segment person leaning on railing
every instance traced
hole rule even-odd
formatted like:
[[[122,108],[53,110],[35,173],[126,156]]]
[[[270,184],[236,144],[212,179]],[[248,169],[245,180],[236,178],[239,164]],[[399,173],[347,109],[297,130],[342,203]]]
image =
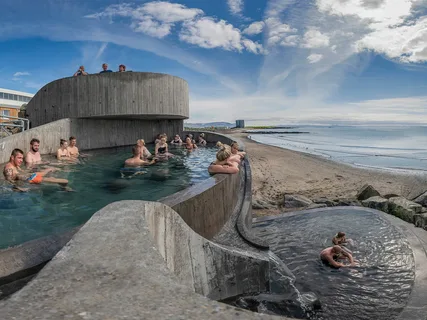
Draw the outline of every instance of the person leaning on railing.
[[[78,70],[74,73],[74,76],[85,76],[89,74],[86,71],[85,73],[85,69],[83,65],[81,66],[80,66]]]

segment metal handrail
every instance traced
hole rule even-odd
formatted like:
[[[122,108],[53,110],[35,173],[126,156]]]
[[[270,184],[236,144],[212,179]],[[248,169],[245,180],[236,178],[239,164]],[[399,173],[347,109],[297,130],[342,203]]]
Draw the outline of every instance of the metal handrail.
[[[0,127],[2,130],[0,131],[7,132],[9,131],[4,127],[18,127],[22,128],[22,131],[29,130],[29,120],[25,118],[16,117],[12,116],[4,115],[0,115],[0,120],[8,120],[12,122],[12,123],[8,122],[0,121]],[[18,121],[22,124],[14,124],[13,122],[18,122]]]

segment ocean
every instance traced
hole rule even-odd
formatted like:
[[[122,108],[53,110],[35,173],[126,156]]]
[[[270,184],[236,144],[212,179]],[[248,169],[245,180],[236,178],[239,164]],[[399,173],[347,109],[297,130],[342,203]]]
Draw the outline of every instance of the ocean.
[[[307,153],[322,156],[334,161],[341,162],[357,166],[398,171],[427,171],[427,126],[407,126],[399,125],[379,126],[375,125],[365,126],[346,126],[332,125],[328,126],[310,125],[294,126],[289,129],[283,128],[277,129],[249,130],[251,139],[258,142],[283,148]],[[273,132],[266,134],[256,134],[261,131]],[[290,134],[285,132],[305,132],[296,134]]]

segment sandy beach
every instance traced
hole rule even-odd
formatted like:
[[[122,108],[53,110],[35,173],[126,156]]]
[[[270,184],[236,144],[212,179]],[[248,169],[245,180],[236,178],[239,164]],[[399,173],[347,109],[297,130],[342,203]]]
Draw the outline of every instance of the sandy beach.
[[[354,198],[361,187],[366,184],[370,184],[383,195],[390,194],[396,194],[411,199],[427,190],[427,175],[415,174],[411,172],[399,172],[383,170],[366,169],[336,162],[322,157],[261,144],[247,138],[247,133],[230,131],[226,133],[241,140],[244,144],[249,157],[252,173],[253,183],[252,181],[253,200],[262,200],[280,204],[286,194],[296,194],[306,196],[312,200],[325,197],[331,200]],[[284,210],[279,207],[276,209],[262,210],[254,210],[254,215],[276,214]]]

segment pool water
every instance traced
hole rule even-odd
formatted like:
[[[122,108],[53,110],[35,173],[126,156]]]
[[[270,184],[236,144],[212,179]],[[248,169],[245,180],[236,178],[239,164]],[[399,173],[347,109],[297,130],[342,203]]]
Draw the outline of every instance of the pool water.
[[[97,150],[85,152],[89,155],[78,164],[66,166],[51,175],[60,178],[65,178],[69,180],[69,185],[75,192],[64,192],[56,185],[24,185],[30,188],[26,193],[13,192],[5,180],[0,180],[0,249],[44,236],[60,232],[79,225],[85,222],[97,211],[111,202],[123,200],[147,200],[154,201],[179,191],[210,177],[207,168],[215,157],[216,148],[200,148],[192,152],[187,152],[184,148],[171,146],[169,151],[176,156],[166,161],[159,162],[154,165],[139,169],[143,174],[132,176],[134,169],[123,169],[124,160],[131,157],[131,147],[125,147]],[[52,158],[43,157],[42,159],[56,161]],[[150,152],[155,148],[149,145]]]
[[[392,225],[378,214],[362,210],[340,210],[333,210],[291,215],[261,222],[254,224],[254,232],[269,242],[272,251],[284,261],[296,277],[295,286],[302,292],[313,292],[319,297],[322,307],[307,317],[311,319],[322,319],[347,320],[366,319],[387,320],[395,318],[403,309],[409,297],[414,280],[414,260],[412,250],[405,237]],[[323,249],[332,245],[332,238],[339,231],[345,232],[348,239],[352,239],[353,245],[347,246],[353,253],[354,258],[360,262],[360,267],[335,269],[324,264],[320,261],[319,254]]]

